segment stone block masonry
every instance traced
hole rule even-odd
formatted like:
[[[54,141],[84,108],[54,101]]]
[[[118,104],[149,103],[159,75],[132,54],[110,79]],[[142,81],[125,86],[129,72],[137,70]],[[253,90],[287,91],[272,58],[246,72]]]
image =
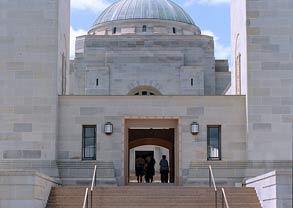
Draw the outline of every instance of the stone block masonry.
[[[69,29],[69,22],[70,0],[15,0],[13,1],[0,1],[0,23],[1,27],[0,32],[0,81],[1,85],[0,94],[0,160],[29,160],[54,161],[56,156],[57,125],[58,93],[61,93],[60,84],[60,71],[62,67],[61,59],[62,54],[65,54],[65,61],[68,57]],[[56,172],[48,169],[42,169],[48,174],[54,173],[54,177]],[[14,168],[22,164],[16,162]]]

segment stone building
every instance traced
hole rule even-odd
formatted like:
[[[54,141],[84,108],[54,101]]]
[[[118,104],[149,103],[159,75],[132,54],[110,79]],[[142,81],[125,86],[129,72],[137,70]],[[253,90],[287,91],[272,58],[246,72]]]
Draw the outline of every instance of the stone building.
[[[5,0],[0,2],[0,147],[0,192],[10,186],[9,192],[0,196],[0,207],[16,207],[20,200],[29,207],[44,207],[52,184],[88,184],[92,178],[93,166],[97,165],[98,184],[117,185],[122,186],[131,183],[135,148],[139,152],[167,153],[170,164],[170,182],[175,185],[206,186],[208,182],[208,166],[212,165],[219,186],[237,186],[241,184],[256,187],[264,207],[291,207],[290,191],[292,174],[293,98],[293,21],[293,5],[291,0],[231,1],[232,66],[230,74],[228,60],[214,60],[214,38],[202,34],[200,29],[182,8],[170,0],[120,0],[108,7],[97,19],[86,35],[77,38],[75,60],[69,61],[70,0],[64,0]],[[277,182],[270,186],[278,190],[276,197],[266,198],[268,190],[263,189],[261,182],[267,183],[266,178],[274,178]],[[41,194],[35,198],[34,193],[35,188]],[[27,198],[18,198],[25,191]],[[228,89],[233,95],[227,95]]]

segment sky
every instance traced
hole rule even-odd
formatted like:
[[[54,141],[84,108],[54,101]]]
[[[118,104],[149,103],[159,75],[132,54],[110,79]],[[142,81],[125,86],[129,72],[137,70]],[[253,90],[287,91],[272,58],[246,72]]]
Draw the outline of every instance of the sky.
[[[172,0],[181,6],[192,18],[197,26],[199,26],[203,34],[213,36],[215,41],[215,57],[218,59],[230,59],[230,53],[231,55],[230,46],[230,0]],[[71,13],[70,46],[70,56],[72,60],[74,58],[75,44],[75,37],[86,34],[88,29],[90,28],[101,12],[111,4],[118,0],[71,0]]]

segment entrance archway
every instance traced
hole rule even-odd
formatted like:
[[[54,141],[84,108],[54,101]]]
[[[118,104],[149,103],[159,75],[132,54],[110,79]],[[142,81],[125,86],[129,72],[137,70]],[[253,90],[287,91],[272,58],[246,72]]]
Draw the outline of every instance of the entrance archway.
[[[153,144],[164,146],[171,149],[171,145],[167,143],[164,134],[159,134],[160,131],[154,131],[157,130],[161,130],[161,132],[165,132],[162,130],[168,130],[172,129],[172,136],[168,137],[173,145],[172,174],[174,185],[181,185],[182,183],[181,155],[181,138],[180,119],[175,117],[170,118],[166,117],[162,118],[152,117],[132,117],[128,118],[124,118],[123,123],[123,144],[122,159],[124,162],[122,166],[122,184],[126,185],[129,184],[129,177],[130,147],[133,147],[137,145],[142,145]],[[136,131],[135,139],[131,139],[130,130],[144,130],[142,131]]]
[[[175,181],[175,154],[174,156],[175,148],[175,130],[174,128],[164,129],[155,129],[149,128],[151,129],[128,129],[128,158],[130,158],[130,150],[134,148],[149,145],[161,147],[168,149],[168,155],[170,171],[169,178],[170,183],[174,183]],[[128,162],[128,178],[129,180],[130,178],[130,165]],[[158,157],[156,162],[159,163],[160,157],[162,156]],[[158,174],[159,170],[157,170]],[[130,181],[128,180],[128,184]]]

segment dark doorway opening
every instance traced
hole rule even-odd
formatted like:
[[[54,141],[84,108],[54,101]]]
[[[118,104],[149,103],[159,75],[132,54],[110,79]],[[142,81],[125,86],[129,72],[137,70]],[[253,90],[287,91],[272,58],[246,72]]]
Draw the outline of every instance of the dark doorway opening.
[[[169,183],[174,183],[175,181],[175,128],[165,129],[154,129],[128,129],[128,183],[136,182],[130,179],[136,178],[133,174],[133,170],[135,160],[137,157],[137,155],[143,155],[145,160],[148,156],[153,156],[156,161],[156,177],[158,180],[154,181],[159,184],[160,180],[159,164],[163,154],[167,154],[169,165],[170,170],[169,175]],[[151,149],[153,146],[153,150]]]

